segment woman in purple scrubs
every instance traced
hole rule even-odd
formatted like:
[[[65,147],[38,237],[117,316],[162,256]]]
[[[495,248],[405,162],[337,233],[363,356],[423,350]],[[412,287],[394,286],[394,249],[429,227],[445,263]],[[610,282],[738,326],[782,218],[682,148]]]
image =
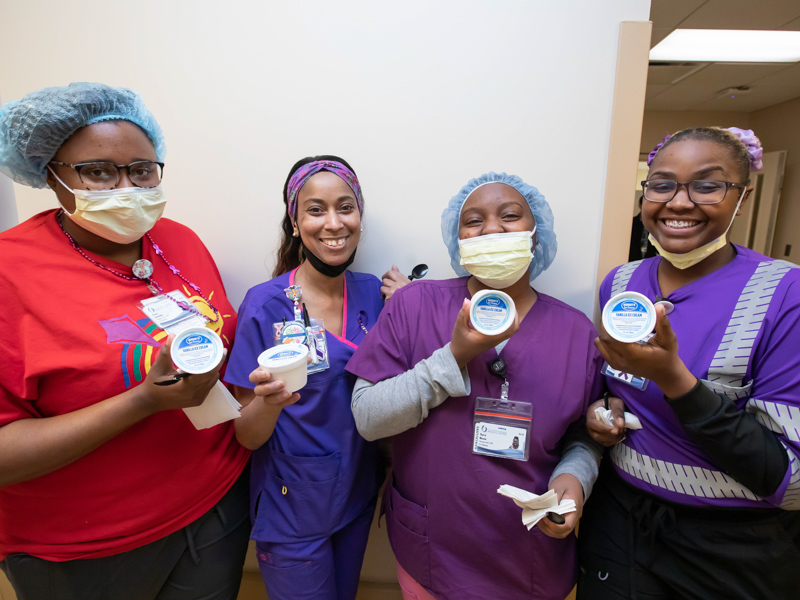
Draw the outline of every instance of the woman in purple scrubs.
[[[643,222],[661,256],[626,264],[610,272],[600,289],[601,306],[619,292],[632,291],[667,303],[657,307],[656,335],[646,345],[620,343],[602,331],[597,345],[612,368],[649,380],[643,389],[607,375],[608,387],[643,424],[623,438],[624,428],[607,426],[589,417],[592,434],[611,447],[598,485],[581,524],[581,576],[577,597],[587,600],[637,598],[670,600],[676,598],[797,599],[800,587],[800,360],[798,328],[800,317],[800,268],[727,242],[726,236],[734,218],[751,193],[749,173],[760,169],[762,148],[751,130],[699,128],[683,130],[669,137],[650,154],[650,170],[644,183]],[[614,403],[615,419],[622,419],[623,403]]]
[[[599,355],[593,345],[595,330],[584,314],[533,288],[531,282],[552,263],[557,248],[552,213],[542,194],[513,175],[489,173],[470,181],[450,202],[442,217],[442,231],[455,271],[464,277],[449,280],[413,282],[396,293],[346,369],[360,378],[354,390],[352,408],[359,431],[369,440],[393,435],[393,475],[384,499],[389,537],[398,563],[398,574],[405,598],[460,600],[496,598],[563,600],[574,585],[577,571],[574,528],[597,472],[598,455],[587,440],[583,422],[586,408],[598,395],[601,381]],[[553,488],[561,499],[574,499],[578,511],[566,514],[563,525],[544,518],[529,532],[523,524],[518,506],[496,492],[505,483],[540,495]],[[470,297],[485,289],[501,289],[514,300],[518,317],[509,329],[500,335],[483,335],[469,325]],[[509,401],[532,408],[532,420],[510,418],[508,426],[498,426],[476,409],[477,398],[501,399],[506,380]],[[486,447],[495,442],[495,455],[473,453],[477,437],[487,431]],[[527,460],[511,460],[514,435],[530,454]],[[505,363],[505,379],[497,377],[498,357]]]
[[[271,600],[352,600],[355,596],[379,486],[383,478],[376,444],[366,442],[357,432],[349,406],[354,379],[344,367],[375,321],[383,306],[378,278],[346,270],[353,260],[361,234],[361,217],[364,207],[360,185],[353,169],[342,159],[331,155],[302,159],[291,170],[283,191],[287,211],[274,279],[250,289],[239,311],[237,336],[225,379],[236,386],[237,397],[244,406],[241,417],[235,421],[236,435],[242,444],[252,450],[251,515],[254,524],[251,538],[257,541],[257,558]],[[329,368],[309,374],[307,385],[297,393],[289,393],[282,382],[263,369],[258,369],[257,357],[265,350],[304,332],[305,316],[322,321]]]

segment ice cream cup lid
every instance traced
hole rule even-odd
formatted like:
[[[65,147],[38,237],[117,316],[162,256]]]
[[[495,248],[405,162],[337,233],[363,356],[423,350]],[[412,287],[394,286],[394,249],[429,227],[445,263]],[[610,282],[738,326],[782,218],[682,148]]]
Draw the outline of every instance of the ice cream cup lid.
[[[305,366],[307,362],[308,348],[303,344],[293,344],[283,344],[269,348],[260,354],[258,358],[258,363],[273,373],[279,373],[294,369],[300,365]]]
[[[634,343],[645,339],[655,329],[656,315],[654,304],[645,296],[637,292],[623,292],[612,297],[603,308],[602,321],[604,328],[611,337],[621,342]]]
[[[182,371],[192,374],[201,374],[213,370],[222,360],[224,356],[224,346],[220,337],[213,331],[205,327],[194,327],[180,332],[172,341],[170,353],[173,363]]]

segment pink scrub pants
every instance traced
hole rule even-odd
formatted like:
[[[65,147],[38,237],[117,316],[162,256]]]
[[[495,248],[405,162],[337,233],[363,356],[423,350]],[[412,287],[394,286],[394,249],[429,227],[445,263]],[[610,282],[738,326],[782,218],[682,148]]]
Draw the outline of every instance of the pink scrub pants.
[[[427,592],[427,590],[409,575],[398,562],[397,565],[397,571],[398,581],[401,587],[402,595],[404,600],[435,600],[434,596]]]

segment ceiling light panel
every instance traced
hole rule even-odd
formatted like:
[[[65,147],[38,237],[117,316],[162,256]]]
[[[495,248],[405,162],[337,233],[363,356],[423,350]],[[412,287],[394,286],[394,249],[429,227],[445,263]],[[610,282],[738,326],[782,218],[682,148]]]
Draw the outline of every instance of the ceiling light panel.
[[[719,62],[800,62],[800,31],[721,30],[691,29],[677,29],[650,51],[650,61],[696,61]]]

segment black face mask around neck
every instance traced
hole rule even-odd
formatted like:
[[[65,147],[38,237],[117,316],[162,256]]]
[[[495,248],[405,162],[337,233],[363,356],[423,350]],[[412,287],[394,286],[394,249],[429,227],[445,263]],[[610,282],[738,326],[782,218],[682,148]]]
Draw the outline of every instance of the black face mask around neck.
[[[304,256],[317,271],[324,275],[332,278],[340,275],[351,265],[354,260],[357,248],[345,262],[339,265],[330,265],[322,261],[307,248],[301,241],[302,251]]]

